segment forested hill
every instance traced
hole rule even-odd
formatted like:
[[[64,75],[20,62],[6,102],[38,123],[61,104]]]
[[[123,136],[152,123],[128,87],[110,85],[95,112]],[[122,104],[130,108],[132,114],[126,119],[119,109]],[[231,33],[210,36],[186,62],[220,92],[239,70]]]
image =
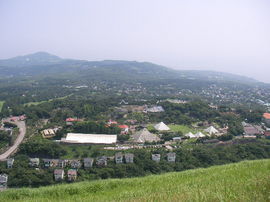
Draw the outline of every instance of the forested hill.
[[[33,54],[15,57],[10,59],[0,60],[0,77],[5,78],[26,78],[45,77],[81,79],[108,80],[145,80],[174,79],[193,80],[222,81],[233,81],[237,83],[254,84],[256,80],[242,76],[224,73],[209,71],[198,71],[176,70],[148,62],[124,61],[116,60],[94,61],[63,59],[57,56],[44,52],[39,52]]]

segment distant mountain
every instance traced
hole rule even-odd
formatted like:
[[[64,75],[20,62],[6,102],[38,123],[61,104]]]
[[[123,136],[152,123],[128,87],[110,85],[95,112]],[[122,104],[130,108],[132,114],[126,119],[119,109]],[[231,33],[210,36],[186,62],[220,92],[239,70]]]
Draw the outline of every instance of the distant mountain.
[[[211,71],[183,70],[175,70],[155,64],[147,62],[126,61],[116,60],[92,61],[66,59],[44,52],[38,52],[33,54],[15,57],[10,59],[0,60],[0,77],[33,77],[38,76],[47,77],[54,76],[52,77],[71,78],[81,80],[85,79],[98,80],[126,80],[130,81],[134,80],[138,81],[141,80],[145,81],[152,80],[169,79],[193,80],[199,80],[221,82],[232,82],[250,84],[259,83],[255,80],[247,77],[231,74]]]
[[[44,65],[55,64],[59,63],[63,61],[64,60],[59,57],[45,52],[38,52],[36,53],[22,56],[18,56],[13,58],[2,60],[0,60],[0,66],[13,67],[18,67],[36,65]]]

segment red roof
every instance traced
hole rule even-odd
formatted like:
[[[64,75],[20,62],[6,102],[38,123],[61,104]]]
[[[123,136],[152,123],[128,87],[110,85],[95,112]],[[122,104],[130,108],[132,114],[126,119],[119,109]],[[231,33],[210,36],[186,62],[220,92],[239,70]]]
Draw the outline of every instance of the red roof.
[[[67,117],[66,122],[72,122],[79,121],[79,119],[75,118],[68,118]]]
[[[264,113],[263,116],[265,119],[270,119],[270,113]]]
[[[118,127],[122,129],[130,128],[126,125],[119,125]]]

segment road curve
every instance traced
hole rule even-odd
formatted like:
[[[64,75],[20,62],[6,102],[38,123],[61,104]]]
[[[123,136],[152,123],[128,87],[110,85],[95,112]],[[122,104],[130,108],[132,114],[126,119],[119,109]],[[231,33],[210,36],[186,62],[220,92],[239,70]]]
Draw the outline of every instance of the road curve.
[[[7,151],[6,151],[2,154],[0,156],[0,161],[4,161],[12,154],[16,151],[19,145],[20,145],[24,138],[26,133],[26,125],[24,121],[17,121],[12,123],[16,124],[19,129],[19,134],[14,143],[11,147],[9,147]],[[6,120],[4,121],[8,121],[10,120]]]

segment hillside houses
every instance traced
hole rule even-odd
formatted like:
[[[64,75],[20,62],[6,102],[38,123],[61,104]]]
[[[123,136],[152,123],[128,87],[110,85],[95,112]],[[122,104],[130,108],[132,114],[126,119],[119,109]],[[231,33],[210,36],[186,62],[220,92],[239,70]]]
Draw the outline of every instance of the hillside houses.
[[[14,163],[14,158],[11,158],[7,159],[7,168],[12,168]]]
[[[115,154],[115,162],[116,164],[120,164],[123,163],[123,154],[120,152],[119,152]]]
[[[160,162],[161,155],[159,154],[152,154],[152,160],[156,162]]]

